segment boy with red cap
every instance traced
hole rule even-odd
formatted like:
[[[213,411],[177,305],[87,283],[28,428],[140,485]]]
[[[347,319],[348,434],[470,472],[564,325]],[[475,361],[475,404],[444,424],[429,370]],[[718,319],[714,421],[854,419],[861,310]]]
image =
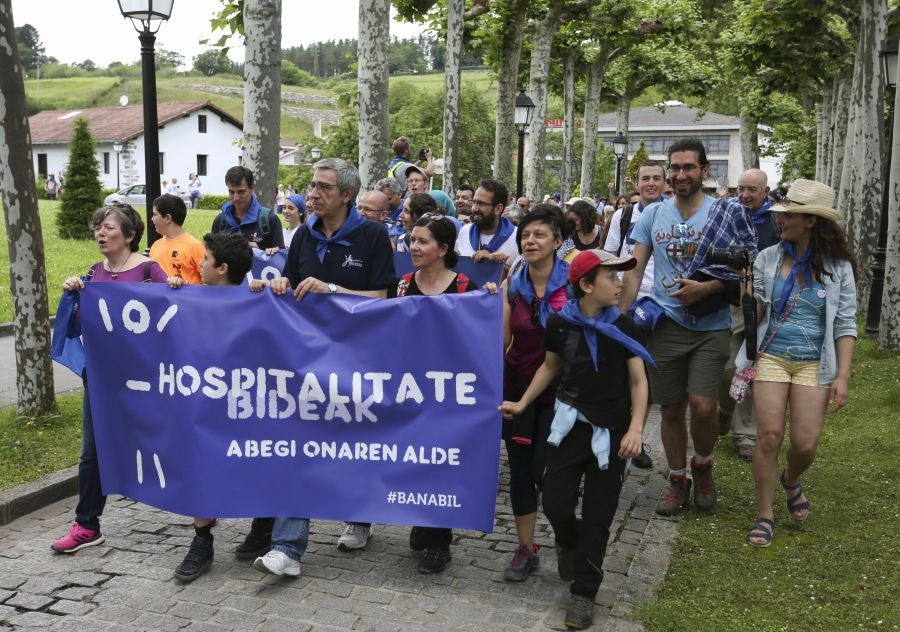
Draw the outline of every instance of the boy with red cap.
[[[623,284],[617,273],[635,267],[634,257],[619,257],[598,248],[581,252],[570,264],[569,280],[576,298],[568,301],[561,311],[548,316],[544,345],[546,358],[519,402],[504,401],[500,408],[505,416],[518,414],[559,375],[555,415],[548,440],[548,456],[542,496],[544,511],[554,530],[560,578],[570,582],[571,604],[565,615],[565,625],[572,630],[591,626],[594,601],[603,577],[602,566],[611,524],[616,510],[628,459],[641,453],[641,437],[648,400],[648,384],[643,361],[654,362],[644,347],[637,341],[638,327],[616,307]],[[585,485],[581,520],[576,520],[575,511],[582,477]]]

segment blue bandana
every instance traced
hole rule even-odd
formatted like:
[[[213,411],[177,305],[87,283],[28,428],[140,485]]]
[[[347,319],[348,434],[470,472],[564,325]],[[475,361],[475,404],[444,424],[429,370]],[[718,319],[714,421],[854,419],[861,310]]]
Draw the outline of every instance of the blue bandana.
[[[799,275],[800,281],[802,284],[805,279],[813,277],[808,263],[811,255],[812,247],[808,247],[804,253],[797,255],[795,251],[795,243],[783,239],[780,243],[785,253],[789,255],[794,261],[788,276],[785,281],[779,301],[780,305],[778,311],[779,313],[783,312],[786,307],[787,303]]]
[[[501,246],[515,231],[515,227],[508,219],[501,217],[498,229],[489,243],[482,247],[481,242],[481,234],[478,225],[473,223],[471,231],[469,232],[470,244],[475,252],[483,248],[491,253],[496,252]]]
[[[319,261],[323,262],[329,245],[333,243],[344,246],[350,246],[351,244],[346,238],[362,224],[366,221],[359,213],[356,208],[355,204],[350,206],[347,218],[340,228],[328,238],[316,226],[320,218],[313,214],[308,218],[306,224],[312,237],[317,241],[315,250]]]
[[[538,307],[541,327],[546,327],[546,320],[553,310],[550,304],[550,298],[557,290],[566,286],[569,268],[569,264],[561,259],[554,257],[554,263],[547,284],[543,299],[539,303]],[[512,295],[518,295],[521,299],[530,305],[536,298],[534,288],[529,275],[529,265],[527,261],[510,281],[508,291]]]
[[[636,355],[655,366],[655,362],[647,350],[639,343],[616,327],[613,323],[622,314],[617,307],[611,306],[604,309],[594,318],[585,317],[579,308],[577,299],[570,299],[559,313],[562,318],[571,324],[582,326],[585,338],[596,370],[598,369],[597,350],[598,346],[597,333],[601,334],[618,342]]]
[[[773,204],[772,200],[770,198],[766,197],[761,206],[756,210],[752,212],[753,221],[755,225],[763,225],[769,218],[770,209]]]

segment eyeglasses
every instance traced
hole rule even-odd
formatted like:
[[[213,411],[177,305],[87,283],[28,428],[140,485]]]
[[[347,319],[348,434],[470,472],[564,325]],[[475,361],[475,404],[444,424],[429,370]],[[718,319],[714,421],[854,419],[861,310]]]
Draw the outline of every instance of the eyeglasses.
[[[482,207],[486,206],[489,207],[493,207],[494,205],[493,201],[473,200],[472,203],[477,206]]]
[[[689,227],[686,222],[682,222],[674,226],[674,231],[678,236],[683,238],[688,236],[689,232]]]
[[[320,182],[312,181],[309,185],[307,189],[308,192],[313,192],[315,189],[323,193],[326,193],[338,187],[338,184],[332,184]]]
[[[668,168],[668,172],[671,176],[680,172],[685,173],[689,173],[694,171],[700,167],[697,165],[670,165]]]

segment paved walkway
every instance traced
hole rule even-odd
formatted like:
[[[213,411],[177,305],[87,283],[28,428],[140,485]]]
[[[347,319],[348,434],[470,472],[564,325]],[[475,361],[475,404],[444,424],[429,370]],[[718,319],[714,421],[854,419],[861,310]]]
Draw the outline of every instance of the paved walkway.
[[[16,375],[16,366],[14,344],[14,337],[10,335],[0,335],[0,408],[16,404],[17,400]],[[81,379],[68,369],[54,362],[54,385],[57,393],[68,392],[82,388]]]
[[[317,630],[425,630],[472,631],[565,630],[562,622],[568,594],[567,585],[558,578],[551,529],[542,515],[538,523],[538,542],[542,547],[542,567],[521,584],[504,583],[501,573],[511,556],[516,541],[508,494],[509,477],[504,458],[493,533],[457,531],[452,549],[453,561],[441,575],[426,576],[416,572],[416,555],[407,546],[408,528],[377,525],[366,551],[342,554],[335,545],[343,524],[313,520],[309,547],[298,579],[262,575],[231,555],[249,527],[249,520],[222,520],[214,529],[217,559],[206,575],[185,586],[171,578],[193,535],[190,519],[163,512],[117,496],[111,497],[102,524],[107,543],[65,557],[49,550],[50,541],[64,534],[72,520],[75,497],[57,502],[0,528],[0,629],[99,630]],[[652,597],[668,567],[677,525],[652,511],[665,483],[659,471],[632,470],[625,481],[612,531],[592,629],[629,632],[644,629],[629,617],[634,603]],[[646,430],[658,470],[661,459],[658,409],[653,410]],[[0,337],[0,358],[12,358],[11,339]],[[0,393],[10,390],[9,373],[0,375]]]

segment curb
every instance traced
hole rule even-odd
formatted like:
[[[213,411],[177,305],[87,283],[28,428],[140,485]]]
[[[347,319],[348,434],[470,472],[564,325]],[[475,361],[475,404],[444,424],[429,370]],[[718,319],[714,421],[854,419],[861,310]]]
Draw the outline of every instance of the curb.
[[[76,465],[53,473],[41,479],[20,485],[0,492],[0,526],[5,525],[29,513],[77,493],[78,466]]]
[[[0,323],[0,337],[13,336],[15,332],[15,326],[14,322],[6,322],[4,323]],[[49,317],[49,323],[52,330],[55,320],[55,314]]]

